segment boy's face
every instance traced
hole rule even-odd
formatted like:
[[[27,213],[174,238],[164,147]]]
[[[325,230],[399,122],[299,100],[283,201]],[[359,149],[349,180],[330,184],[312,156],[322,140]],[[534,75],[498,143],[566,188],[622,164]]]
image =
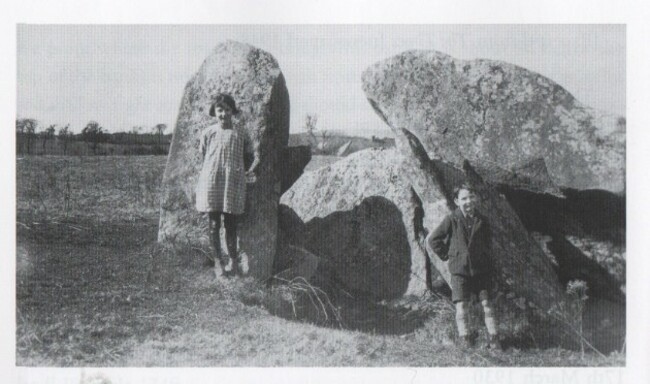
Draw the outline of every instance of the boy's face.
[[[228,123],[231,121],[232,115],[232,110],[226,105],[217,105],[215,108],[215,114],[219,121]]]
[[[474,192],[465,189],[461,189],[458,194],[456,198],[454,199],[454,203],[460,208],[464,215],[470,216],[474,216],[478,200]]]

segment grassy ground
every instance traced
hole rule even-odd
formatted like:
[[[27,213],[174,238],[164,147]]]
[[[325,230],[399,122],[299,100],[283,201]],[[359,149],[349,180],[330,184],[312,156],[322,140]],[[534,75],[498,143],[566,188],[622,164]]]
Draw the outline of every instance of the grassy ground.
[[[287,309],[286,291],[278,288],[268,289],[251,280],[215,280],[212,270],[201,267],[202,255],[199,250],[165,248],[155,244],[160,184],[165,157],[89,157],[83,158],[29,157],[17,162],[17,265],[16,351],[18,366],[623,366],[626,356],[617,354],[601,357],[560,349],[511,349],[501,352],[479,349],[464,351],[453,345],[452,312],[445,300],[426,299],[424,309],[392,310],[375,306],[359,306],[341,309],[342,324],[323,326],[292,320],[292,311]],[[325,164],[332,160],[316,158],[316,163]]]

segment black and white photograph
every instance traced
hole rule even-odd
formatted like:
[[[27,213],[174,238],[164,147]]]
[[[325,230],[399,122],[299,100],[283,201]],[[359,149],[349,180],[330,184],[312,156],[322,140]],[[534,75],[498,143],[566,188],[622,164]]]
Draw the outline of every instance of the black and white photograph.
[[[31,372],[45,367],[61,373],[57,382],[126,384],[140,377],[114,368],[140,368],[144,374],[162,368],[233,368],[244,374],[251,368],[395,367],[385,378],[406,367],[435,372],[439,368],[624,368],[630,365],[630,342],[647,346],[647,326],[630,326],[628,295],[639,297],[627,266],[630,216],[628,167],[644,166],[630,160],[628,127],[630,30],[624,22],[576,23],[226,23],[141,23],[15,22],[15,131],[12,142],[15,194],[12,266],[14,307],[4,312],[15,318],[13,353],[20,383],[53,382]],[[470,381],[491,382],[498,378],[471,369]],[[600,378],[622,383],[621,370],[608,370]]]

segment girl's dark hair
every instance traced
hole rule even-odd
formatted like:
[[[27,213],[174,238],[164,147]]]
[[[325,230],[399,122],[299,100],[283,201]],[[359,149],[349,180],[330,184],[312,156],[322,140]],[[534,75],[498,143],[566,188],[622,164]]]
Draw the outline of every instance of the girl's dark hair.
[[[453,197],[454,199],[458,198],[458,195],[461,190],[466,190],[475,194],[477,193],[476,189],[468,184],[466,183],[464,183],[460,185],[455,187],[453,190]]]
[[[229,94],[221,93],[216,96],[215,100],[211,106],[209,112],[209,116],[215,117],[215,108],[218,106],[227,106],[232,111],[235,116],[240,112],[237,108],[234,99]]]

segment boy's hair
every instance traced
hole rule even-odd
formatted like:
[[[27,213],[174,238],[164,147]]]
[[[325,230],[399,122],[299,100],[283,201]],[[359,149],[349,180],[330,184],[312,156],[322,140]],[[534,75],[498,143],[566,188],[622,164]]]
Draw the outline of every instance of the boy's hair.
[[[221,93],[216,96],[215,100],[211,106],[209,113],[210,116],[215,117],[215,108],[218,106],[226,106],[232,111],[233,115],[238,115],[239,111],[236,106],[234,99],[229,94]]]
[[[475,188],[466,183],[464,183],[460,185],[455,187],[453,190],[453,197],[454,199],[458,198],[458,195],[461,190],[467,190],[467,191],[472,193],[477,194],[477,192]]]

